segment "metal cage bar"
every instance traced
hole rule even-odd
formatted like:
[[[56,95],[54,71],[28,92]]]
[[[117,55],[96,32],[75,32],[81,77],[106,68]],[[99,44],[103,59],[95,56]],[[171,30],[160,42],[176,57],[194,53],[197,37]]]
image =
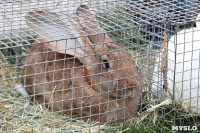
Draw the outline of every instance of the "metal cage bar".
[[[0,2],[0,126],[0,132],[112,132],[123,132],[123,128],[120,124],[126,127],[126,123],[132,123],[125,131],[133,127],[137,127],[137,122],[143,125],[148,125],[148,123],[156,123],[159,119],[170,121],[173,126],[188,124],[184,121],[191,119],[190,113],[197,123],[199,118],[199,80],[200,34],[199,0],[156,0],[152,1],[148,0],[106,0],[94,1],[76,0],[72,1],[68,0],[10,0]],[[155,120],[151,120],[152,116]],[[179,117],[184,115],[184,118]]]

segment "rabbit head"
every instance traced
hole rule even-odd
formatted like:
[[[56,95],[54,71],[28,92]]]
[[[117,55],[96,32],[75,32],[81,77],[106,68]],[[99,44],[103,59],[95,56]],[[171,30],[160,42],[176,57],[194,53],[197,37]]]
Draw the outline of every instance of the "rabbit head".
[[[131,55],[125,50],[121,47],[115,44],[108,36],[100,27],[94,15],[90,12],[88,7],[84,5],[82,5],[78,8],[77,12],[77,16],[78,14],[79,21],[85,32],[85,34],[89,35],[89,38],[93,45],[93,51],[95,55],[95,59],[93,59],[97,61],[93,63],[93,67],[91,66],[87,68],[88,71],[88,75],[92,75],[90,80],[88,80],[94,82],[91,84],[97,84],[96,90],[101,88],[102,93],[103,92],[110,92],[110,95],[121,97],[131,96],[136,94],[135,89],[138,93],[139,92],[138,87],[141,91],[141,78],[138,73],[137,69],[134,64],[134,62],[131,58]]]
[[[141,91],[141,77],[138,72],[137,68],[135,66],[131,56],[128,52],[121,47],[113,43],[113,42],[108,36],[100,27],[94,15],[89,11],[87,6],[80,6],[77,11],[77,15],[79,16],[79,22],[72,20],[64,18],[66,22],[60,23],[63,27],[59,27],[51,21],[52,22],[47,22],[53,18],[47,18],[50,16],[56,16],[59,18],[58,14],[49,11],[45,17],[45,12],[41,11],[30,12],[26,18],[28,26],[35,32],[46,32],[42,33],[45,37],[40,36],[36,33],[36,38],[46,47],[59,53],[73,56],[79,60],[84,66],[85,70],[84,74],[88,83],[94,87],[98,92],[100,91],[103,93],[108,91],[111,96],[124,97],[136,95]],[[56,29],[56,32],[50,31],[46,29],[51,29]],[[67,34],[68,36],[68,41],[65,40]],[[43,30],[37,27],[47,28]],[[46,22],[42,26],[41,22]],[[68,29],[68,32],[62,29]],[[90,35],[94,33],[96,35]],[[91,28],[91,30],[87,29]],[[38,19],[31,19],[36,18]],[[58,40],[60,41],[53,41]],[[36,26],[32,25],[38,25]],[[51,34],[48,33],[51,32]]]

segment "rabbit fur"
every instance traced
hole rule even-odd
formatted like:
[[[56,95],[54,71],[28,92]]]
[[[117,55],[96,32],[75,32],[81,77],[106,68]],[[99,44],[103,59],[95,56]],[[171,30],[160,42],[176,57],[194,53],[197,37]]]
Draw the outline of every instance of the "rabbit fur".
[[[186,109],[190,109],[194,112],[196,113],[200,113],[200,78],[200,60],[199,56],[200,48],[200,14],[198,14],[196,22],[197,26],[196,28],[192,28],[183,30],[177,33],[177,35],[172,36],[168,42],[168,69],[167,74],[168,88],[173,95],[173,88],[174,90],[174,96],[175,100],[179,103],[181,103],[182,107]],[[170,98],[169,93],[165,92],[163,88],[163,79],[161,71],[161,64],[162,58],[161,60],[162,52],[157,59],[154,67],[154,71],[152,89],[153,93],[157,95],[159,98],[161,95],[159,94],[165,94],[163,96],[169,98]],[[175,85],[174,83],[173,81],[175,81]]]
[[[28,26],[36,35],[36,39],[29,49],[28,56],[24,64],[22,75],[23,75],[22,82],[29,95],[33,97],[33,104],[40,104],[47,105],[51,104],[51,108],[59,112],[63,112],[67,114],[76,115],[84,119],[91,118],[92,121],[107,122],[107,120],[120,121],[126,118],[132,117],[137,114],[140,102],[141,102],[142,84],[142,78],[137,69],[129,53],[121,47],[115,44],[100,27],[94,15],[90,12],[88,7],[82,4],[77,10],[78,21],[67,18],[51,11],[41,11],[37,10],[27,13],[26,20]]]

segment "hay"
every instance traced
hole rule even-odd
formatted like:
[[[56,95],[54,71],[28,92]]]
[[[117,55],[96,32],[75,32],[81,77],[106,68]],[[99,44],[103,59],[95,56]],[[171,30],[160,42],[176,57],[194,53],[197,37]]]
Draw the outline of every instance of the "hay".
[[[147,113],[154,111],[162,106],[168,105],[172,103],[172,100],[168,99],[164,101],[156,105],[155,105],[152,107],[146,110],[148,111],[145,112],[149,112]]]
[[[53,90],[52,94],[48,103],[49,103],[47,110],[48,109],[49,109],[51,104],[50,104],[52,101],[53,96],[56,88],[56,85]]]

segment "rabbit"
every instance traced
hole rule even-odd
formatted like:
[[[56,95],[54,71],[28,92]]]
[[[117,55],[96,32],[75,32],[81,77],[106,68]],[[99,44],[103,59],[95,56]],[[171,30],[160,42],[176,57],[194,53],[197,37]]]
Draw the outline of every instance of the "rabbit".
[[[198,27],[182,30],[175,35],[171,37],[167,44],[168,48],[168,63],[167,61],[168,67],[167,74],[168,88],[172,95],[174,93],[174,98],[177,102],[181,104],[184,109],[190,110],[195,113],[199,114],[200,112],[200,57],[200,53],[199,55],[200,49],[200,12],[197,16],[196,25]],[[160,98],[160,94],[164,94],[165,98],[171,98],[173,95],[171,97],[168,92],[164,93],[162,92],[165,92],[165,86],[163,86],[164,80],[161,71],[162,52],[156,60],[156,63],[154,67],[154,72],[152,86],[152,92]],[[174,88],[174,92],[173,91]]]
[[[47,106],[51,103],[51,109],[60,112],[77,116],[81,119],[91,119],[92,122],[106,123],[107,121],[120,122],[124,120],[124,118],[131,118],[137,114],[141,100],[142,90],[142,76],[137,69],[129,53],[121,47],[114,43],[100,27],[95,17],[86,5],[82,5],[78,7],[77,12],[78,20],[70,19],[52,11],[36,10],[27,13],[26,18],[26,22],[28,26],[36,35],[36,39],[29,49],[28,56],[25,61],[22,73],[22,84],[29,95],[32,96],[33,104],[39,104]]]

